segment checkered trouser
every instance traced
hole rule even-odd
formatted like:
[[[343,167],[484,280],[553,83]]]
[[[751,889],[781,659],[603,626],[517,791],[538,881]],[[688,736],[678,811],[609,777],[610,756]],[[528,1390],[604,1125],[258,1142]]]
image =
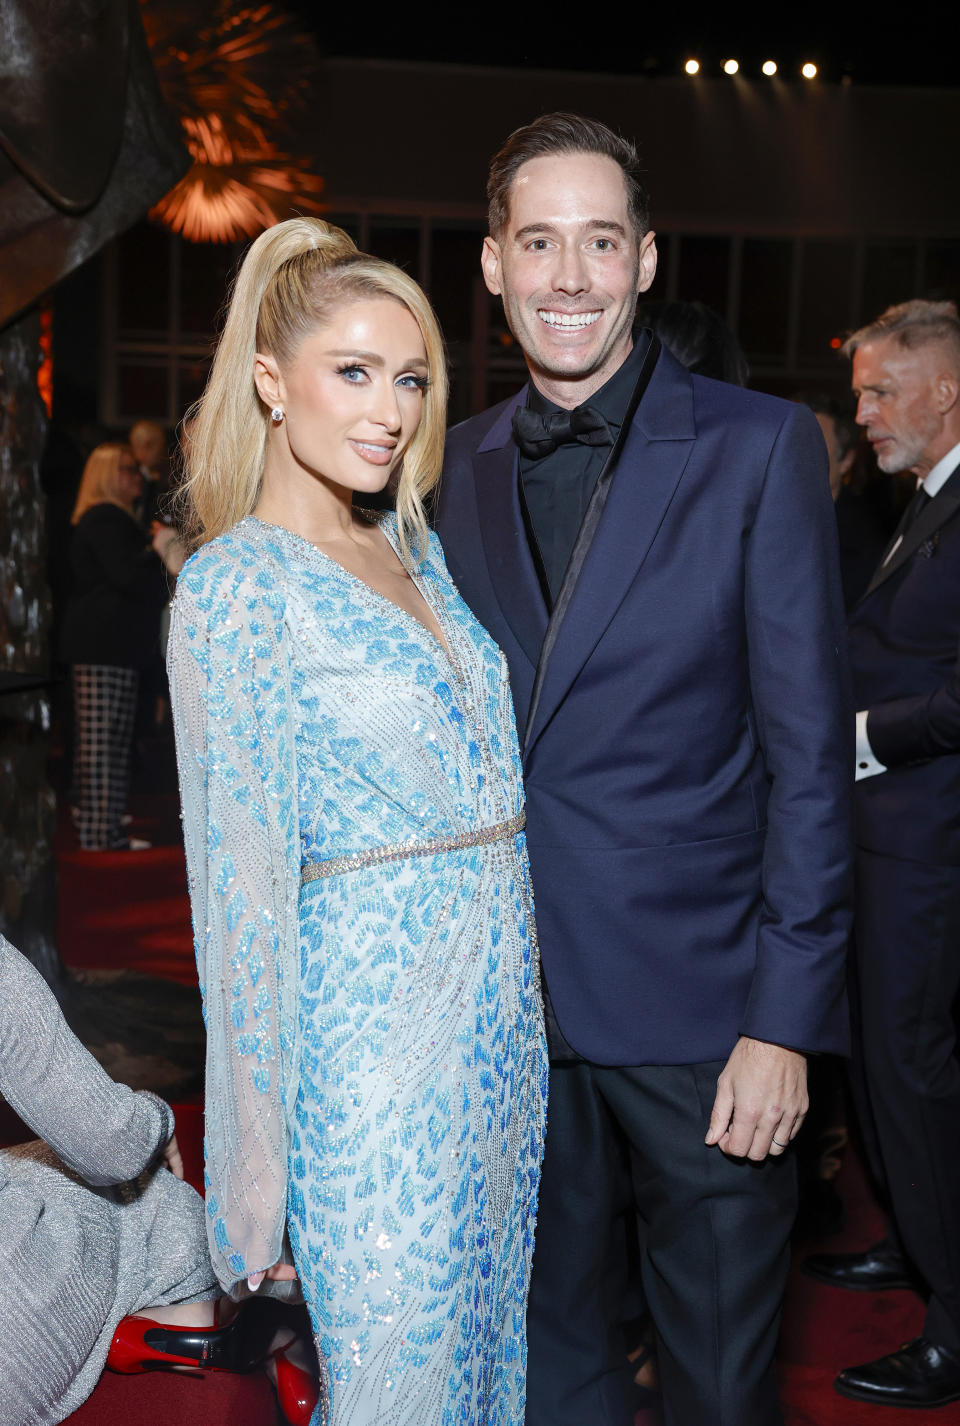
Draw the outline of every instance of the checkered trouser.
[[[115,849],[127,846],[128,838],[121,821],[126,809],[139,675],[136,669],[103,665],[74,664],[72,669],[75,719],[75,748],[74,781],[78,796],[79,812],[77,824],[81,848],[87,850]]]

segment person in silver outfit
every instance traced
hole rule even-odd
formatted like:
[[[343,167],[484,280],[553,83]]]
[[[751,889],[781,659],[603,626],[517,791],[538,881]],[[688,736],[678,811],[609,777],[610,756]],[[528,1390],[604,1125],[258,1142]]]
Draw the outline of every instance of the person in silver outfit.
[[[219,1294],[207,1251],[202,1200],[184,1180],[171,1109],[162,1099],[115,1083],[69,1029],[52,992],[34,966],[0,935],[0,1095],[40,1139],[0,1150],[0,1426],[48,1426],[63,1421],[88,1397],[100,1377],[118,1322],[149,1307],[153,1320],[201,1324],[211,1319],[210,1307],[170,1309],[169,1304],[201,1304]]]

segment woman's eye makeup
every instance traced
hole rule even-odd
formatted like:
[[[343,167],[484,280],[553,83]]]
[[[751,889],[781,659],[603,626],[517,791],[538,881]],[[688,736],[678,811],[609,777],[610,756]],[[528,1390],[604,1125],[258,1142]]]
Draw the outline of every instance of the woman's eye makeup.
[[[336,374],[342,377],[351,384],[360,384],[369,379],[367,367],[357,363],[344,363],[336,368]],[[430,384],[428,376],[414,373],[405,373],[396,379],[395,385],[405,389],[426,390]]]

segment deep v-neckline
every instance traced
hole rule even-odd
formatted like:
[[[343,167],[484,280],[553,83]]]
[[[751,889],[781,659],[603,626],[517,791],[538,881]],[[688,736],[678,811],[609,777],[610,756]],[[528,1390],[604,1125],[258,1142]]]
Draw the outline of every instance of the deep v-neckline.
[[[428,596],[422,583],[410,570],[405,572],[435,621],[439,637],[422,619],[359,576],[306,537],[284,526],[251,515],[246,517],[265,528],[281,532],[304,545],[346,579],[364,591],[368,596],[384,605],[407,622],[413,625],[435,645],[453,671],[457,667],[439,609]],[[403,567],[399,550],[376,512],[363,512],[363,517],[378,529]]]

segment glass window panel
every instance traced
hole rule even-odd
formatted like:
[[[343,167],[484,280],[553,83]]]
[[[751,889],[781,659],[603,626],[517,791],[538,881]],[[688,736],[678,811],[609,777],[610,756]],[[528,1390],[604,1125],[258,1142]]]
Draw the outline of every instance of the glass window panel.
[[[787,371],[783,374],[767,371],[759,374],[751,373],[749,383],[750,389],[791,400],[803,386],[803,382],[794,371]],[[842,396],[849,393],[849,380],[839,383],[817,376],[815,388],[817,392],[825,392]]]
[[[198,244],[181,240],[180,252],[180,334],[187,340],[197,340],[212,336],[218,328],[218,317],[225,302],[229,283],[236,268],[239,256],[238,248],[228,244]]]
[[[522,362],[522,351],[508,327],[501,298],[489,293],[484,286],[484,297],[486,304],[487,360],[491,363],[501,362],[505,359],[515,359]]]
[[[500,373],[491,375],[488,380],[486,402],[487,406],[494,405],[515,395],[522,385],[526,376],[526,370],[515,375],[507,375]]]
[[[808,240],[804,243],[801,303],[799,315],[798,354],[801,361],[829,364],[835,354],[829,343],[846,331],[850,322],[852,305],[855,262],[855,247],[853,242]]]
[[[928,298],[938,300],[948,299],[956,301],[960,298],[960,241],[930,242],[927,247],[925,266],[925,294]]]
[[[360,220],[357,214],[347,213],[325,212],[321,215],[325,221],[346,231],[356,244],[360,244]]]
[[[450,363],[450,389],[447,418],[448,426],[454,425],[476,413],[472,408],[472,368],[469,363]]]
[[[121,363],[118,373],[118,420],[129,421],[140,419],[152,419],[166,425],[170,404],[169,397],[169,370],[166,363]]]
[[[864,277],[860,318],[861,323],[872,321],[888,306],[916,297],[916,244],[908,241],[873,242],[867,245],[864,258]]]
[[[432,233],[429,293],[448,342],[471,341],[472,330],[473,282],[480,269],[480,258],[485,226],[442,227],[435,224]],[[496,299],[496,328],[506,330],[500,302]]]
[[[202,394],[209,370],[210,360],[206,358],[181,358],[178,375],[178,394],[176,406],[177,419],[181,420],[188,409]]]
[[[420,222],[409,223],[374,219],[370,222],[368,241],[370,251],[376,256],[400,266],[415,279],[419,278],[420,245]]]
[[[166,335],[170,324],[169,294],[170,288],[170,255],[171,235],[164,230],[142,221],[118,239],[118,326],[121,333],[146,332]]]
[[[785,364],[787,351],[792,255],[792,244],[788,239],[744,239],[742,254],[741,287],[738,338],[750,362],[760,364]]]
[[[721,236],[685,235],[679,241],[679,267],[676,290],[678,300],[690,302],[700,301],[725,318],[727,314],[729,265],[730,261],[730,238]]]

